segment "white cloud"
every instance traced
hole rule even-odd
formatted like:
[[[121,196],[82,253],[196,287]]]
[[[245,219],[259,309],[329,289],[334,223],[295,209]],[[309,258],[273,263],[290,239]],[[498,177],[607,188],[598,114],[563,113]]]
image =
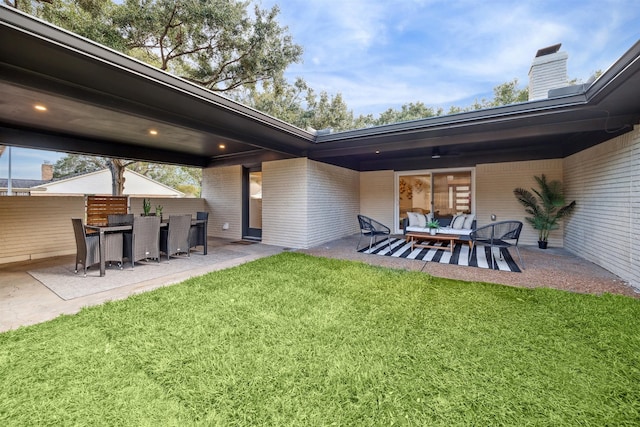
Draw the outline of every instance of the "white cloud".
[[[522,86],[526,85],[529,67],[537,49],[561,42],[569,55],[569,76],[586,80],[596,69],[605,69],[638,39],[640,11],[634,1],[523,1],[516,3],[507,0],[482,2],[454,1],[328,0],[279,0],[281,11],[280,22],[289,26],[295,41],[305,47],[305,63],[290,67],[289,76],[301,76],[317,91],[325,90],[331,94],[341,93],[347,104],[357,114],[377,113],[407,102],[421,101],[428,105],[456,105],[460,100],[486,97],[496,85],[518,78]],[[274,4],[277,0],[263,0],[263,6]]]

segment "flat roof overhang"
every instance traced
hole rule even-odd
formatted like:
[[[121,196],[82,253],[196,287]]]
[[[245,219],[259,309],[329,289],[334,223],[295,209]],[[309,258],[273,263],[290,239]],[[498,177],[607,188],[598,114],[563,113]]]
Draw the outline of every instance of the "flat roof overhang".
[[[0,144],[202,167],[235,164],[254,165],[264,161],[284,158],[305,157],[358,170],[407,169],[472,166],[479,163],[564,157],[631,130],[640,118],[640,42],[636,44],[586,90],[556,98],[359,130],[326,134],[305,131],[105,47],[0,4],[0,39]],[[38,114],[32,107],[37,102],[48,106],[48,112]],[[431,159],[432,149],[438,147],[440,159]],[[148,133],[152,128],[159,133],[154,136]]]

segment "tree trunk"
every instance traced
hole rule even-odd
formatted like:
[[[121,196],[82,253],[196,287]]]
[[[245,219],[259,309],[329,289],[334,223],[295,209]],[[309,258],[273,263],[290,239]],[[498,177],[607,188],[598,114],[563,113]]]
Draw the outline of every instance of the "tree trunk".
[[[126,164],[120,159],[109,159],[108,164],[112,177],[112,195],[117,196],[123,195],[124,189],[124,180],[125,182],[124,173]]]

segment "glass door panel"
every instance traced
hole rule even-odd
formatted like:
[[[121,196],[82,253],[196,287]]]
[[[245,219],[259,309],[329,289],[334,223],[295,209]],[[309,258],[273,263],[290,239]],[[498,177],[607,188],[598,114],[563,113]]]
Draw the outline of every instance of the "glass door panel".
[[[399,215],[398,213],[399,222],[398,229],[402,229],[402,220],[407,217],[407,212],[416,212],[427,213],[431,212],[431,174],[417,174],[415,175],[404,175],[398,176],[398,199]]]
[[[471,171],[461,171],[459,172],[446,172],[433,174],[434,195],[434,211],[439,218],[450,218],[459,213],[471,213]]]
[[[246,169],[244,170],[243,196],[244,200],[243,205],[243,238],[261,239],[262,229],[262,173],[260,170]]]

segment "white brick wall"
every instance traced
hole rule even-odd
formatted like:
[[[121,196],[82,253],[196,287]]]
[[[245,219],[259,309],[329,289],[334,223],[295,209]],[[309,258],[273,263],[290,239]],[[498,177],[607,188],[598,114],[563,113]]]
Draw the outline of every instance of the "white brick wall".
[[[566,222],[567,231],[565,239],[565,247],[576,254],[603,267],[640,288],[640,205],[640,126],[636,126],[633,131],[605,143],[595,146],[564,159],[564,179],[566,195],[569,200],[577,199],[577,205],[573,215]]]
[[[359,232],[357,217],[360,207],[360,181],[358,172],[348,169],[309,160],[308,165],[308,221],[307,248]]]
[[[262,236],[262,243],[279,246],[297,248],[305,248],[307,244],[306,234],[307,230],[308,206],[307,202],[308,180],[308,160],[303,158],[266,162],[262,164],[263,221]]]
[[[75,254],[76,248],[71,218],[82,218],[84,223],[85,211],[85,196],[65,196],[39,197],[17,196],[15,197],[0,197],[0,263],[6,263],[64,255]]]
[[[394,181],[395,177],[394,171],[390,170],[378,171],[364,172],[360,173],[360,213],[384,224],[391,228],[393,233],[396,231],[394,227],[395,215],[394,209],[395,205]]]
[[[497,221],[512,220],[518,220],[524,223],[519,244],[537,246],[538,234],[525,220],[526,214],[523,207],[514,196],[513,191],[517,186],[529,190],[538,186],[533,176],[546,175],[548,180],[562,180],[562,159],[557,159],[547,160],[486,164],[476,165],[476,217],[478,226],[486,225],[491,223],[491,214],[496,214]],[[558,247],[563,247],[563,231],[561,223],[560,229],[551,232],[549,238],[549,246]]]
[[[242,166],[229,166],[227,167],[208,168],[203,170],[203,175],[202,196],[206,201],[205,210],[209,210],[209,216],[208,233],[210,236],[233,239],[240,239],[242,236]],[[225,223],[230,224],[227,230],[222,229]]]
[[[565,52],[559,52],[535,58],[530,69],[529,76],[529,100],[542,99],[548,98],[548,91],[552,89],[563,87],[568,85],[567,78],[567,64],[568,54]]]
[[[359,210],[359,174],[355,171],[302,158],[266,162],[262,164],[263,182],[263,243],[287,247],[304,248],[314,246],[358,232],[356,216]]]

